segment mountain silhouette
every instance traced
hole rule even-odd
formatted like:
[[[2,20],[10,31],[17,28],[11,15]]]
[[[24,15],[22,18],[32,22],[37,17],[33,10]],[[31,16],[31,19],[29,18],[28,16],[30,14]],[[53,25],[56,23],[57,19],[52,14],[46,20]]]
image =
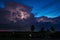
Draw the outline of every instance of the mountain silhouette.
[[[36,19],[38,22],[53,22],[55,21],[51,19],[53,18],[49,18],[45,16],[43,16]]]
[[[50,18],[43,16],[42,17],[36,18],[37,22],[47,22],[58,23],[60,22],[60,16],[54,18]]]
[[[59,31],[60,29],[60,16],[53,18],[49,18],[44,16],[42,17],[36,18],[37,22],[37,29],[38,31],[41,27],[45,27],[43,28],[48,29],[52,26],[54,27],[56,31]],[[41,19],[42,19],[42,20],[41,21]]]

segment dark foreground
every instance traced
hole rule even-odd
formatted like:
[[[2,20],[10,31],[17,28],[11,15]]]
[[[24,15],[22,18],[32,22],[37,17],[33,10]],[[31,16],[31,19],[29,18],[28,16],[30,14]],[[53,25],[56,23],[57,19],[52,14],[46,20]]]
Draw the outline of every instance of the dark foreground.
[[[60,40],[60,39],[47,39],[35,38],[31,38],[33,39],[29,38],[0,38],[0,40]]]
[[[49,32],[2,32],[1,30],[0,35],[0,40],[60,40],[60,32],[51,33]]]

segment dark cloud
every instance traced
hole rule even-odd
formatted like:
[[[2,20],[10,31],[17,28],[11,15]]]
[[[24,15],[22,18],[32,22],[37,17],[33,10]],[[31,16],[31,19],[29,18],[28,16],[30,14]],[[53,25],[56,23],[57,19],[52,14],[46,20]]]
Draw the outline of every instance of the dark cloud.
[[[26,4],[25,5],[32,6],[33,7],[32,13],[37,17],[37,16],[40,17],[40,16],[43,16],[46,15],[47,17],[50,16],[50,17],[53,17],[53,16],[51,16],[51,15],[54,15],[55,13],[49,11],[54,11],[55,12],[54,10],[51,9],[55,9],[55,10],[57,11],[58,14],[57,16],[59,16],[60,15],[60,9],[56,10],[56,8],[58,8],[59,7],[60,8],[59,4],[60,5],[60,0],[0,0],[0,7],[2,7],[3,8],[4,7],[4,3],[5,1],[9,1],[10,2],[10,1],[14,1],[18,3]],[[49,13],[50,15],[48,15],[44,13]],[[52,14],[50,14],[50,13],[52,13]],[[50,12],[50,13],[49,12]],[[43,15],[42,15],[43,14]]]

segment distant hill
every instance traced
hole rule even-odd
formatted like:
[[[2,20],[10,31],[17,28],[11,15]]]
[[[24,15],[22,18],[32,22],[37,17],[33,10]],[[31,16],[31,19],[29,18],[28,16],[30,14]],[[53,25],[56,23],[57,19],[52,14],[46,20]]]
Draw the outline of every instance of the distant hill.
[[[60,16],[59,16],[55,18],[50,18],[43,16],[41,17],[40,17],[36,19],[37,21],[37,27],[38,25],[37,30],[41,29],[41,27],[44,27],[46,29],[50,29],[50,27],[55,27],[53,28],[57,31],[60,31]]]
[[[50,18],[43,16],[42,17],[36,18],[37,22],[49,22],[56,23],[60,23],[60,16],[59,16],[55,18]]]

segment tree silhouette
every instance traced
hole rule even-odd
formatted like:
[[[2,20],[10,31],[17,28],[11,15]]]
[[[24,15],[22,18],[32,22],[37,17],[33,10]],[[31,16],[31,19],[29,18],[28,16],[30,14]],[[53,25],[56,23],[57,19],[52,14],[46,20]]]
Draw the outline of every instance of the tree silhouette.
[[[34,31],[35,28],[33,24],[31,27],[31,32],[35,32]]]
[[[44,27],[42,27],[40,31],[43,32],[44,31]]]
[[[49,28],[48,30],[47,28],[47,32],[50,32]]]
[[[43,26],[40,31],[41,35],[40,34],[41,38],[43,38],[45,37],[45,31]]]
[[[51,31],[50,34],[51,38],[55,36],[55,34],[54,36],[55,30],[53,26],[51,26],[50,31]]]
[[[51,26],[50,31],[53,31],[54,33],[55,30],[53,26]]]
[[[46,38],[50,38],[50,30],[48,29],[47,28],[46,35],[45,34]]]

